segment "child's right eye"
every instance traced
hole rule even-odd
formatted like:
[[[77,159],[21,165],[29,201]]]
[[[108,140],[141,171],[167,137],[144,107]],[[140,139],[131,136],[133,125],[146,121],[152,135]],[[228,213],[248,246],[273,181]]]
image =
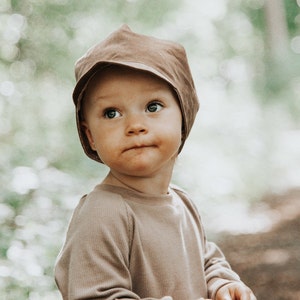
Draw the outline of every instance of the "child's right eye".
[[[120,113],[115,109],[108,109],[104,111],[104,117],[110,119],[112,119],[120,116]]]

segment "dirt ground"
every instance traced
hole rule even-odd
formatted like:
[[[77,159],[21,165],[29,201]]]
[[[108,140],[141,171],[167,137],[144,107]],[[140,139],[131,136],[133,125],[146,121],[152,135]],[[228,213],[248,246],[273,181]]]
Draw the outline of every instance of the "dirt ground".
[[[249,285],[255,294],[258,300],[300,300],[300,189],[298,190],[292,190],[282,195],[274,195],[266,197],[262,202],[266,213],[273,217],[274,221],[272,227],[267,231],[254,234],[233,235],[228,235],[224,234],[218,238],[218,243],[225,254],[232,267],[241,277],[244,282]]]

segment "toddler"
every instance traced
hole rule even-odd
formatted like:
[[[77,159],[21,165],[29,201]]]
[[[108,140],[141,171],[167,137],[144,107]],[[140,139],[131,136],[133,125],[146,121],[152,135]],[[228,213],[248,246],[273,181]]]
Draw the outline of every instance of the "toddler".
[[[75,69],[77,82],[73,94],[79,135],[85,153],[92,159],[109,167],[109,171],[104,180],[87,195],[83,196],[75,210],[68,230],[66,240],[56,265],[55,276],[58,287],[64,300],[87,299],[127,299],[198,300],[206,298],[217,300],[256,300],[250,289],[242,283],[239,277],[230,267],[219,248],[212,242],[207,241],[198,211],[191,199],[181,188],[170,184],[174,164],[192,127],[199,105],[193,81],[184,48],[179,44],[132,32],[126,24],[104,40],[90,49],[76,64]]]

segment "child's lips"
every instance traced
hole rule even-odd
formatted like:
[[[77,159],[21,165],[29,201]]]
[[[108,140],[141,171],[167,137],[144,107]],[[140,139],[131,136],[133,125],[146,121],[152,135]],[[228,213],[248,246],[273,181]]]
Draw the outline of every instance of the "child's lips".
[[[123,152],[129,151],[132,150],[136,150],[148,148],[154,148],[155,146],[156,145],[139,144],[135,144],[135,145],[127,147],[128,148],[125,148]]]

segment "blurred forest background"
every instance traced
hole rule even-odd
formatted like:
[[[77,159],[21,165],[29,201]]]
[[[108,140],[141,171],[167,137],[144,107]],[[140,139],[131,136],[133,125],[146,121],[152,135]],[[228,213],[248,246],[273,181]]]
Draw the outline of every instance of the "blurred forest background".
[[[177,41],[183,44],[187,51],[201,103],[200,111],[190,137],[178,160],[173,181],[188,190],[199,207],[209,236],[219,241],[224,234],[241,235],[267,232],[272,226],[276,215],[277,221],[283,215],[266,213],[266,199],[275,199],[280,206],[287,199],[279,196],[300,190],[300,0],[294,0],[129,0],[72,0],[0,0],[0,207],[0,298],[7,300],[24,299],[37,300],[60,299],[53,278],[53,267],[62,243],[71,213],[81,196],[89,191],[106,173],[105,167],[90,160],[83,154],[76,131],[71,93],[74,85],[74,62],[91,46],[126,22],[135,31]],[[270,294],[271,285],[265,287],[271,297],[261,299],[300,299],[299,297],[277,298]],[[295,214],[300,208],[287,200]],[[299,256],[294,267],[299,269]],[[294,197],[299,204],[299,194]]]

